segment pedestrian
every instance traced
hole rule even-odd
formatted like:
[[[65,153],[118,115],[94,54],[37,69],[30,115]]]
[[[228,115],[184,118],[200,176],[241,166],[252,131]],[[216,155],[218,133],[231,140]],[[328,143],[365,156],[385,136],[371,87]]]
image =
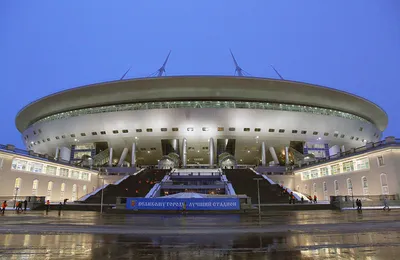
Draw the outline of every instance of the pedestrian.
[[[292,197],[293,204],[295,204],[295,196],[293,194]]]
[[[18,200],[15,205],[15,210],[18,214],[19,212],[19,206],[20,202]]]
[[[318,196],[314,195],[314,203],[317,203],[317,197]]]
[[[50,206],[50,202],[48,199],[46,202],[46,213],[48,213]]]
[[[360,199],[358,203],[359,203],[358,207],[359,205],[359,210],[361,213],[362,209],[362,202]]]
[[[24,211],[28,210],[27,209],[27,206],[28,202],[25,198],[24,203]]]
[[[60,202],[58,206],[58,216],[61,216],[61,212],[62,210],[63,204]]]
[[[292,196],[290,195],[288,196],[289,200],[289,204],[293,203],[292,202]]]
[[[388,211],[390,211],[390,209],[388,205],[388,202],[386,197],[384,197],[384,206],[383,210],[386,210],[387,207]]]
[[[19,201],[19,206],[18,204],[19,210],[19,212],[23,212],[22,211],[23,202],[21,201]]]
[[[304,202],[304,198],[305,197],[301,196],[301,201],[302,205]]]
[[[7,203],[7,201],[4,201],[1,206],[1,210],[3,215],[4,215],[6,207],[8,206]]]

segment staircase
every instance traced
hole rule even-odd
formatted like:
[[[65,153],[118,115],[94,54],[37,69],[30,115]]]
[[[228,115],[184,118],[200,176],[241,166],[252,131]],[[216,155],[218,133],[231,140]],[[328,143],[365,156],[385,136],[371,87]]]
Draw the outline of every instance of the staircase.
[[[102,166],[108,164],[109,160],[109,157],[110,151],[108,147],[107,149],[99,153],[92,158],[93,160],[93,165],[96,166]]]
[[[152,169],[147,169],[135,175],[130,175],[129,177],[125,178],[116,184],[110,184],[105,186],[103,192],[103,204],[116,204],[116,197],[145,197],[155,184],[163,179],[165,175],[169,173],[170,170]],[[99,190],[94,194],[81,201],[83,203],[93,203],[91,204],[101,203],[101,189],[97,189]]]
[[[261,176],[256,174],[250,169],[224,169],[223,171],[226,176],[228,180],[232,185],[234,189],[236,194],[244,194],[250,197],[253,204],[257,204],[258,200],[257,181],[253,180],[253,178],[261,178]],[[260,203],[263,204],[284,203],[288,203],[288,195],[281,195],[281,190],[278,184],[271,184],[263,178],[263,179],[259,181],[260,191]]]

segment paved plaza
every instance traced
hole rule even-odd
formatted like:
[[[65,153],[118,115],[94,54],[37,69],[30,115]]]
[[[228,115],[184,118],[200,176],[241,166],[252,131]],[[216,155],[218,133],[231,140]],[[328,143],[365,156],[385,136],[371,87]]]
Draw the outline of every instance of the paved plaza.
[[[400,210],[393,210],[388,212],[372,210],[360,213],[355,211],[297,211],[263,212],[261,218],[257,215],[134,215],[101,214],[94,212],[79,212],[65,211],[59,216],[57,211],[52,211],[47,214],[43,212],[30,212],[17,214],[10,211],[0,218],[2,222],[0,229],[0,257],[6,259],[184,259],[324,259],[328,258],[351,259],[362,259],[370,257],[374,259],[396,259],[400,251]]]

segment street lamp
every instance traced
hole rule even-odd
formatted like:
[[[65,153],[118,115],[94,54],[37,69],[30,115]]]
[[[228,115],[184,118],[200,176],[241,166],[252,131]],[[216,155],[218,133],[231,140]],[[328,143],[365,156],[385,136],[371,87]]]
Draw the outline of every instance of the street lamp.
[[[257,181],[258,200],[258,211],[259,215],[261,215],[261,211],[260,200],[260,196],[259,181],[264,179],[262,178],[254,178],[252,179]]]
[[[101,198],[101,215],[103,212],[103,203],[104,189],[104,175],[102,179],[102,183]]]
[[[352,200],[353,208],[355,208],[354,199],[353,188],[351,187],[352,196]]]

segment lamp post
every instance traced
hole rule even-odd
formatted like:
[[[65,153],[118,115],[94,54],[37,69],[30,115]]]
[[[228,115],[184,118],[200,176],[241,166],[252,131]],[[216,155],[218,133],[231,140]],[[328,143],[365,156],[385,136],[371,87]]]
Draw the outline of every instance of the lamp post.
[[[354,199],[353,188],[351,187],[352,196],[352,200],[353,208],[355,208]]]
[[[15,193],[14,200],[14,204],[13,208],[17,207],[16,206],[16,201],[18,193],[19,187],[15,187]]]
[[[260,200],[260,196],[259,181],[264,179],[262,178],[254,178],[252,179],[257,181],[258,200],[258,214],[261,215],[261,211]]]
[[[102,179],[102,183],[101,198],[101,215],[103,212],[103,203],[104,189],[104,175]]]

